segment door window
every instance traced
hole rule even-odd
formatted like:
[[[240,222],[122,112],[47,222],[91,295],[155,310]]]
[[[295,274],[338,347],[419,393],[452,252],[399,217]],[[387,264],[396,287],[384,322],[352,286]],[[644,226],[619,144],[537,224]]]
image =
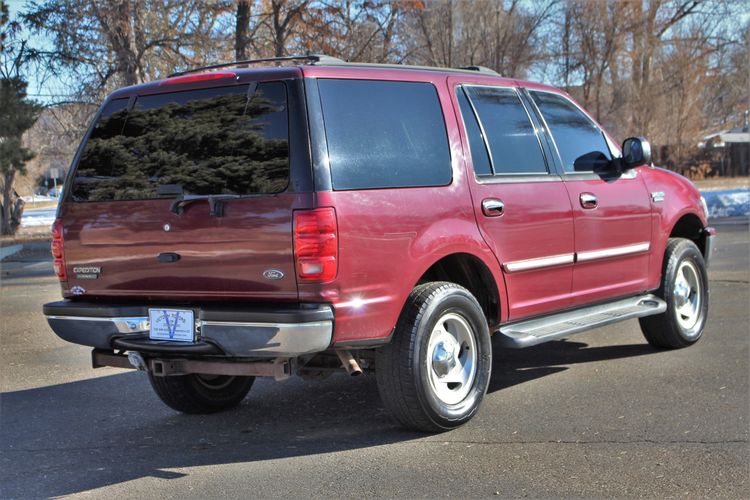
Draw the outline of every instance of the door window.
[[[546,92],[530,91],[531,96],[539,109],[554,139],[566,172],[590,172],[607,166],[612,158],[607,142],[600,128],[576,106],[562,95]]]
[[[493,171],[496,174],[547,174],[547,169],[540,145],[531,121],[515,89],[471,86],[466,86],[466,91],[477,113],[489,147]]]
[[[474,171],[477,176],[488,175],[492,175],[492,170],[490,160],[485,141],[475,114],[467,97],[463,88],[457,87],[456,93],[466,132],[469,143]]]

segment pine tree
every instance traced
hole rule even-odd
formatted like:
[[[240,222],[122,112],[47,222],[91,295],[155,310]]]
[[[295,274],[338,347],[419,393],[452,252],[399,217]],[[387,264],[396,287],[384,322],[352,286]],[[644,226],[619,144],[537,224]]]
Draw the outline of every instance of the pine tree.
[[[1,78],[0,83],[0,172],[2,184],[2,202],[0,206],[0,234],[12,234],[20,222],[23,202],[16,197],[13,185],[17,176],[25,174],[25,164],[34,157],[33,152],[23,146],[21,138],[24,132],[30,128],[36,120],[40,107],[35,103],[28,100],[26,96],[26,82],[19,78]]]
[[[39,105],[27,98],[27,83],[19,74],[25,58],[25,42],[15,43],[19,23],[10,22],[7,3],[0,0],[0,53],[3,63],[0,69],[0,190],[2,194],[0,201],[0,235],[12,234],[18,227],[24,203],[16,194],[13,186],[17,176],[25,173],[26,163],[34,157],[33,152],[22,145],[22,135],[33,126],[41,109]]]

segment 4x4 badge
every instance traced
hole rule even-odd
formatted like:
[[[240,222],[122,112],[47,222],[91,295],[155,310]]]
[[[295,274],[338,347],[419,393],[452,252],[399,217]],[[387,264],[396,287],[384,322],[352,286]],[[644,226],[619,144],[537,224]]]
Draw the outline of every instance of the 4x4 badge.
[[[272,280],[279,280],[283,278],[285,274],[281,271],[276,269],[269,269],[263,272],[263,276],[267,279]]]

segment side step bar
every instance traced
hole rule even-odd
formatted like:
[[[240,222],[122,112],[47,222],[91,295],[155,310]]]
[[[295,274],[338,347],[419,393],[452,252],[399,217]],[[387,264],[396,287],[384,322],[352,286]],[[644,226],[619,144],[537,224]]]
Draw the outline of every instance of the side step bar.
[[[501,346],[511,348],[522,348],[532,346],[624,320],[663,313],[668,305],[660,298],[654,295],[648,294],[552,315],[511,324],[501,327],[498,333]]]

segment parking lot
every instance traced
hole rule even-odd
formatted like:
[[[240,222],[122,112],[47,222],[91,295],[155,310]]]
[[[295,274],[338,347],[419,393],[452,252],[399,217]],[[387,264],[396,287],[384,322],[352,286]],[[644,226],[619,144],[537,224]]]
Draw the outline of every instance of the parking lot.
[[[350,378],[342,374],[323,380],[257,381],[239,410],[210,416],[181,416],[160,403],[143,373],[109,368],[91,370],[89,349],[63,342],[52,333],[41,314],[41,304],[59,298],[59,288],[49,262],[31,260],[4,265],[0,302],[0,437],[0,497],[9,498],[60,496],[139,498],[245,496],[380,496],[435,497],[679,496],[744,497],[749,493],[750,448],[748,444],[750,402],[748,398],[750,318],[748,225],[737,222],[719,225],[718,249],[710,270],[712,310],[703,340],[689,349],[658,352],[646,344],[634,320],[520,351],[496,349],[490,388],[479,416],[460,429],[437,436],[406,432],[393,423],[380,405],[374,377]]]

